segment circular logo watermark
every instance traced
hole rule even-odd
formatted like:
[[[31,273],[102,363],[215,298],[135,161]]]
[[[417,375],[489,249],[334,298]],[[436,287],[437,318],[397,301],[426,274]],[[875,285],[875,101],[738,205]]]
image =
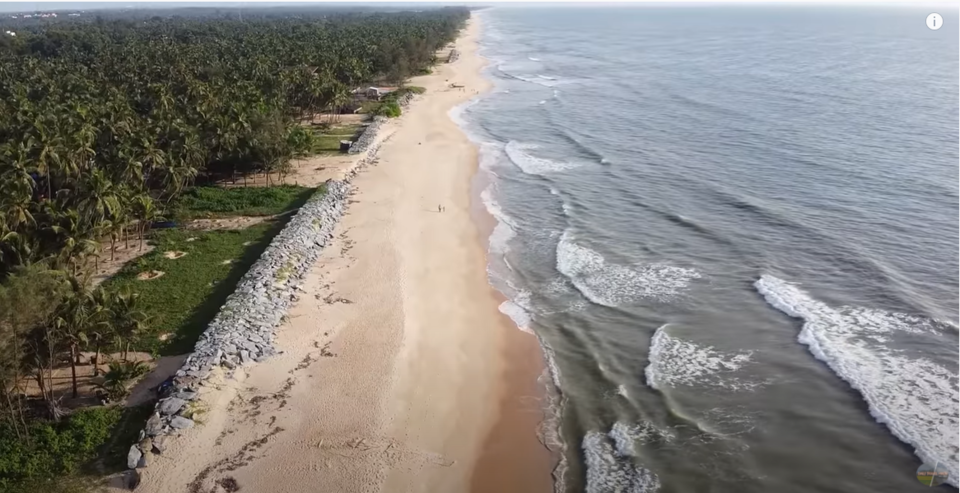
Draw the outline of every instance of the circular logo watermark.
[[[932,487],[940,485],[947,481],[949,473],[944,465],[939,463],[932,466],[928,464],[924,464],[919,467],[916,474],[917,479],[921,484]]]

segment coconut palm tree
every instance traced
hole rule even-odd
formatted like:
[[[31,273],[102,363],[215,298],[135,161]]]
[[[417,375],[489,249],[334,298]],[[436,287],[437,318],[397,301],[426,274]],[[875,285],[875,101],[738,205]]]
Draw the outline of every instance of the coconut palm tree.
[[[162,218],[159,210],[154,201],[149,195],[143,194],[135,195],[131,200],[131,213],[137,222],[136,227],[138,235],[139,246],[139,250],[142,251],[144,237],[150,226],[154,222]]]
[[[112,330],[112,334],[121,352],[121,358],[127,362],[130,346],[145,329],[148,318],[138,307],[139,294],[127,290],[108,294],[109,303],[107,304],[109,315],[108,320]]]
[[[76,366],[79,362],[79,348],[89,343],[91,335],[102,322],[103,305],[99,304],[97,299],[89,289],[85,280],[72,276],[68,278],[69,288],[59,302],[54,321],[54,326],[59,332],[60,340],[65,341],[69,348],[71,369],[72,394],[73,398],[78,398],[78,384]]]

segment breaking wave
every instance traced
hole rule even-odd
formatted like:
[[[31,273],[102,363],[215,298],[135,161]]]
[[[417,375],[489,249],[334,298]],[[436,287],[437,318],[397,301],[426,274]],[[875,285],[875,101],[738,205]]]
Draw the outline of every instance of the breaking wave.
[[[665,328],[670,324],[665,324],[656,330],[650,345],[649,363],[645,370],[646,379],[649,386],[662,391],[664,387],[691,386],[698,386],[702,385],[725,388],[731,390],[748,390],[758,387],[759,383],[746,381],[728,374],[739,369],[750,361],[753,352],[722,353],[711,346],[703,346],[679,339],[668,334]]]
[[[532,320],[528,312],[520,305],[512,301],[508,300],[500,304],[498,308],[500,312],[508,316],[517,326],[517,327],[525,332],[534,333],[530,327],[530,325]]]
[[[540,147],[534,144],[526,144],[515,141],[509,141],[505,147],[505,151],[510,160],[520,169],[525,173],[535,175],[542,175],[547,173],[563,171],[578,167],[579,164],[548,159],[535,156],[528,152]]]
[[[504,69],[503,64],[501,64],[496,67],[498,72],[505,77],[547,87],[553,87],[565,83],[576,82],[573,80],[560,80],[553,77],[545,76],[538,74],[531,76],[514,74]]]
[[[638,465],[633,461],[636,454],[634,447],[636,442],[644,442],[651,438],[661,436],[657,430],[648,424],[632,425],[616,422],[608,433],[597,431],[588,432],[582,442],[586,465],[586,493],[607,493],[612,492],[641,493],[658,491],[660,484],[658,477],[652,472]]]
[[[700,274],[696,270],[661,264],[647,264],[624,266],[609,263],[597,252],[577,244],[569,230],[564,232],[557,246],[556,256],[557,268],[591,302],[602,305],[612,307],[645,299],[667,300],[678,295],[687,288],[691,280],[699,278]]]
[[[496,224],[489,238],[489,247],[491,252],[502,254],[508,251],[508,242],[515,237],[517,226],[515,220],[505,213],[494,195],[494,186],[492,183],[481,192],[481,199],[488,213],[496,219]]]
[[[769,304],[790,316],[805,320],[797,340],[809,347],[810,352],[860,393],[868,404],[871,415],[879,422],[887,426],[898,439],[914,447],[916,455],[926,462],[944,464],[950,471],[949,483],[958,486],[958,457],[960,453],[955,434],[958,428],[958,404],[960,397],[958,374],[924,357],[910,354],[883,344],[898,333],[930,334],[947,329],[948,324],[926,318],[856,307],[833,308],[816,300],[793,284],[769,275],[763,275],[755,284],[757,291],[764,296]]]

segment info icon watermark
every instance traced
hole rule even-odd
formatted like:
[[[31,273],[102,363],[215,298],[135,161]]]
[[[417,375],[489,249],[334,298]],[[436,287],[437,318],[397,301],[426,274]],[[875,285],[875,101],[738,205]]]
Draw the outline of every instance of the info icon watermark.
[[[945,465],[938,462],[934,465],[924,464],[919,467],[916,474],[917,479],[921,484],[932,487],[940,485],[947,481],[949,477],[949,473]]]

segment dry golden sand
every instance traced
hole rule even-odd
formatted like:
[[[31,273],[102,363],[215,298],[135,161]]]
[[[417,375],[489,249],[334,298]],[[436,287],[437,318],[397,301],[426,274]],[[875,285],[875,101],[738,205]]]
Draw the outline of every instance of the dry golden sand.
[[[539,414],[537,378],[542,368],[534,337],[520,331],[497,310],[498,301],[486,278],[486,261],[480,233],[471,219],[470,183],[477,166],[477,151],[447,115],[449,110],[490,86],[479,74],[484,62],[476,53],[479,28],[474,17],[457,43],[461,59],[410,82],[428,89],[400,119],[384,126],[378,164],[355,178],[355,194],[334,243],[327,247],[304,281],[304,291],[278,332],[278,347],[283,354],[208,387],[201,393],[205,408],[200,425],[169,443],[167,451],[143,471],[142,492],[218,491],[235,484],[247,492],[383,492],[546,491],[550,490],[550,458],[534,434]],[[305,163],[297,172],[298,183],[306,184],[337,176],[357,161],[352,156]],[[448,89],[448,80],[466,86],[464,91]]]

